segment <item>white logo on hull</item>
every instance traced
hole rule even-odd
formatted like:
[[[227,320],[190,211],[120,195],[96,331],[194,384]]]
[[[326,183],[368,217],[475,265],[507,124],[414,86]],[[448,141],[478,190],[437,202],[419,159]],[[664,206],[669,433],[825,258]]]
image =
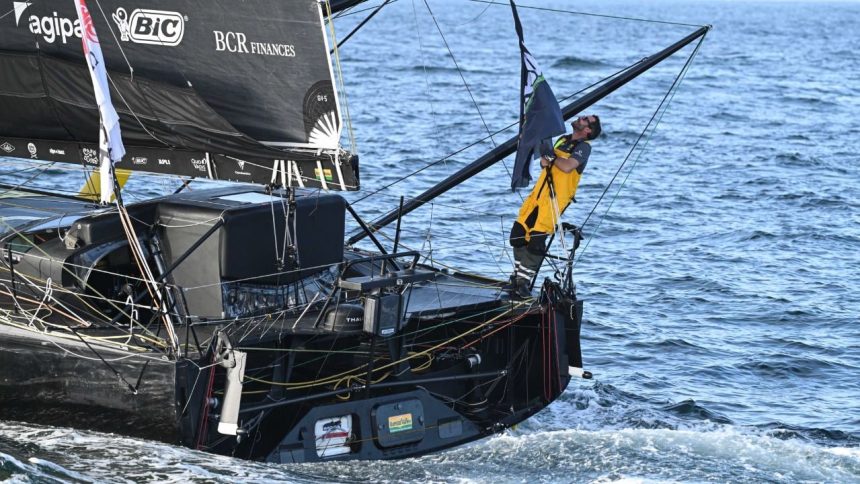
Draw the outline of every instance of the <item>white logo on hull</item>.
[[[249,41],[245,33],[228,31],[213,31],[215,42],[216,51],[221,52],[227,52],[241,54],[248,54],[287,57],[296,57],[295,46],[291,44]]]
[[[82,148],[82,155],[85,162],[90,165],[99,165],[98,154],[97,149],[87,148]]]
[[[120,36],[123,41],[130,41],[135,43],[174,47],[179,45],[183,38],[185,22],[187,18],[178,12],[148,9],[134,9],[130,16],[125,9],[120,6],[112,16],[120,31]],[[59,39],[64,45],[74,38],[82,38],[80,19],[60,17],[56,11],[50,16],[40,17],[33,14],[26,19],[30,32],[36,35],[41,35],[44,41],[52,44]],[[13,2],[16,26],[20,26],[21,20],[25,12],[32,2]]]
[[[31,2],[13,2],[13,8],[15,15],[16,22],[16,26],[19,25],[20,19],[23,13],[31,4]]]
[[[196,159],[192,158],[190,161],[194,168],[199,171],[204,173],[208,172],[207,165],[207,163],[205,159]]]
[[[178,12],[147,9],[136,9],[129,15],[125,9],[120,6],[112,16],[120,31],[120,37],[122,41],[131,41],[135,43],[165,46],[177,46],[183,39],[186,18]]]
[[[52,44],[59,38],[64,45],[74,38],[82,39],[82,34],[80,20],[76,18],[72,19],[58,16],[56,10],[52,16],[39,17],[36,15],[32,15],[27,18],[27,22],[30,32],[36,35],[41,35],[44,41]],[[32,3],[30,2],[13,2],[13,6],[16,22],[16,26],[19,26],[22,17],[25,11]]]

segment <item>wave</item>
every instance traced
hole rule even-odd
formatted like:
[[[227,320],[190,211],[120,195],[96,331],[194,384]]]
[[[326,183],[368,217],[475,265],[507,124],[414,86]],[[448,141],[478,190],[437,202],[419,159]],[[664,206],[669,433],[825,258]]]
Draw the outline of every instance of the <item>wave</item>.
[[[27,464],[11,455],[0,452],[0,481],[13,483],[20,482],[58,483],[92,483],[96,481],[78,473],[67,469],[54,463],[33,457],[29,458]]]
[[[608,64],[599,60],[575,56],[566,56],[557,60],[552,64],[551,68],[571,68],[594,67],[604,66]]]
[[[663,407],[662,410],[685,418],[691,418],[726,424],[730,424],[733,422],[729,418],[716,412],[711,411],[704,407],[698,404],[693,399],[688,399],[681,402]]]
[[[40,457],[14,457],[0,452],[0,477],[41,482],[159,481],[164,482],[233,482],[237,481],[346,482],[478,482],[557,481],[670,480],[764,481],[774,479],[842,482],[860,479],[860,436],[834,430],[798,427],[775,422],[756,426],[736,426],[727,418],[690,399],[668,405],[597,381],[590,386],[567,391],[559,401],[522,426],[494,438],[433,455],[398,461],[358,462],[330,462],[318,464],[277,465],[243,461],[164,444],[97,433],[0,422],[0,442],[14,441]],[[558,417],[559,428],[546,420]],[[617,419],[613,425],[606,416]]]
[[[425,468],[424,478],[430,479],[442,475],[470,477],[480,475],[483,481],[509,482],[537,478],[539,482],[572,481],[588,481],[609,482],[626,480],[719,481],[741,482],[782,480],[791,481],[853,481],[860,477],[860,455],[848,450],[823,449],[798,440],[784,440],[764,435],[743,432],[730,427],[710,431],[653,429],[632,429],[601,431],[563,430],[522,435],[505,435],[491,440],[485,445],[454,451],[432,460],[434,467]],[[474,466],[471,472],[464,470],[463,460]]]
[[[755,426],[768,435],[785,440],[794,439],[799,439],[830,447],[846,446],[860,451],[860,433],[854,433],[837,430],[804,427],[776,422]]]
[[[807,377],[825,373],[829,370],[838,369],[852,369],[856,367],[844,363],[831,361],[819,358],[803,357],[784,354],[775,354],[763,359],[735,364],[734,369],[753,372],[768,378],[786,378],[794,376]]]
[[[781,100],[808,107],[840,107],[839,103],[820,97],[809,95],[794,95],[784,94]]]

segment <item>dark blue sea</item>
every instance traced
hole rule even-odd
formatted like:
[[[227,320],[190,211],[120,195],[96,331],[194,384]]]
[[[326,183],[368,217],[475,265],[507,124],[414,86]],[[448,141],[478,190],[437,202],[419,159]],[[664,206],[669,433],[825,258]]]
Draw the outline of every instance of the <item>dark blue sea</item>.
[[[440,454],[392,462],[364,462],[282,466],[254,463],[108,434],[0,421],[0,478],[18,482],[260,482],[264,481],[417,482],[860,482],[860,180],[857,145],[860,140],[860,2],[521,0],[520,10],[526,41],[558,98],[566,98],[692,32],[696,27],[652,21],[714,26],[664,110],[656,111],[692,50],[692,46],[588,110],[602,116],[604,135],[596,142],[575,203],[564,219],[580,225],[590,214],[574,269],[580,296],[586,300],[582,342],[585,362],[595,379],[573,381],[559,400],[513,432]],[[518,118],[519,70],[518,47],[508,6],[458,0],[398,1],[390,4],[341,48],[340,60],[361,167],[362,192],[348,195],[367,219],[394,208],[401,196],[412,197],[515,133],[509,126]],[[504,279],[512,269],[506,235],[523,195],[509,191],[510,157],[403,220],[404,245],[430,252],[435,262]],[[145,198],[176,186],[176,180],[131,180],[128,198]],[[44,187],[63,186],[69,173],[56,169],[34,182]],[[370,11],[340,17],[335,23],[341,38]],[[23,181],[28,175],[6,160],[2,179]],[[386,189],[393,182],[433,162],[433,166]],[[473,147],[436,162],[483,138]]]

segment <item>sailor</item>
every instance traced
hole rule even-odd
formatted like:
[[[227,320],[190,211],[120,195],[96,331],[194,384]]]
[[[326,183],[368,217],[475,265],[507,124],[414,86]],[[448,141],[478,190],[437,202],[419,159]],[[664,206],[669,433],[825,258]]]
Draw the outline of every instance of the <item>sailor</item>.
[[[511,289],[513,294],[522,298],[531,297],[530,289],[531,283],[541,265],[546,249],[547,236],[560,224],[559,218],[574,197],[582,174],[586,166],[591,150],[590,141],[598,137],[601,132],[600,120],[596,114],[580,117],[571,123],[572,133],[560,137],[554,145],[553,154],[541,156],[542,172],[529,196],[525,199],[510,233],[510,243],[513,248],[515,263],[514,273],[511,277]]]

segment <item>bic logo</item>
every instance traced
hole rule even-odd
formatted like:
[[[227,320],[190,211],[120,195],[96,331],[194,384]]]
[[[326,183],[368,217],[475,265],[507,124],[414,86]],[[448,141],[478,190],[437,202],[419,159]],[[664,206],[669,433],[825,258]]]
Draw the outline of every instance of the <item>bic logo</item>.
[[[166,46],[177,46],[182,40],[184,33],[184,27],[185,19],[183,15],[177,12],[146,9],[136,9],[129,15],[124,8],[118,8],[112,16],[119,29],[122,41],[131,41],[136,43]]]

